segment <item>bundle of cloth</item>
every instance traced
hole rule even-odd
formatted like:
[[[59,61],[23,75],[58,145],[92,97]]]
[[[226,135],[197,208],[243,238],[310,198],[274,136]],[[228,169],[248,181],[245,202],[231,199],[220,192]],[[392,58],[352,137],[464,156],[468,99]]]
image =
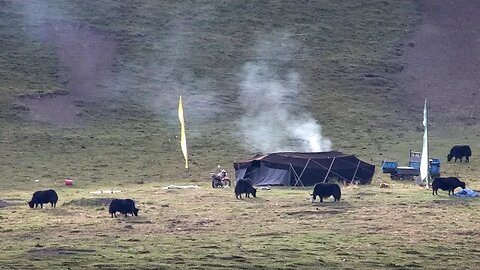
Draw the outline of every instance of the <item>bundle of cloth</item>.
[[[460,197],[479,197],[480,195],[479,193],[473,190],[466,188],[465,188],[454,194],[455,196]]]

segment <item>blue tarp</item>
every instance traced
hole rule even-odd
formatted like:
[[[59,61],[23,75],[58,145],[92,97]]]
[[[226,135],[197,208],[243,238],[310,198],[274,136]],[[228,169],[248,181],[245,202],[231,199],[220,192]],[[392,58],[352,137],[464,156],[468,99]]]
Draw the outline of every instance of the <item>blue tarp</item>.
[[[471,190],[467,188],[465,188],[454,194],[455,196],[460,197],[479,197],[480,195],[478,192]]]

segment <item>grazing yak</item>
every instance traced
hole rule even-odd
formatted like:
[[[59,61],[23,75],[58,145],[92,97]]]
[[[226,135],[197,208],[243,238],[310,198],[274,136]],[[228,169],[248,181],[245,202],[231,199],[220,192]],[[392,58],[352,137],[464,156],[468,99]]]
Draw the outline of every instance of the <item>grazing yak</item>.
[[[320,198],[320,202],[323,202],[323,198],[327,198],[331,196],[335,197],[334,198],[334,201],[339,201],[341,197],[341,190],[339,185],[338,184],[326,183],[317,183],[314,187],[314,189],[313,194],[310,194],[311,198],[311,202],[315,201],[317,196],[321,197]]]
[[[450,152],[447,156],[447,160],[450,162],[452,158],[455,158],[455,163],[457,160],[459,158],[461,163],[463,157],[465,157],[465,162],[469,162],[469,158],[472,154],[470,146],[466,145],[456,145],[451,148]]]
[[[251,180],[247,178],[243,179],[241,179],[237,181],[235,188],[235,195],[237,199],[242,198],[241,195],[242,193],[246,194],[246,197],[250,198],[249,194],[250,195],[251,193],[253,197],[256,197],[256,191],[258,191],[254,188],[253,187],[251,183]]]
[[[438,189],[443,189],[441,190],[447,191],[448,189],[448,194],[452,193],[453,196],[454,192],[454,189],[460,187],[465,190],[465,182],[460,181],[458,178],[454,177],[438,177],[433,180],[432,185],[432,195],[438,195]]]
[[[56,204],[58,200],[58,196],[56,192],[52,189],[48,189],[50,190],[46,190],[38,191],[34,192],[31,201],[27,202],[31,209],[32,208],[37,208],[40,203],[40,205],[43,210],[43,204],[46,203],[50,203],[52,207],[56,208]]]
[[[129,199],[113,199],[109,207],[109,214],[110,212],[112,219],[114,216],[117,217],[116,212],[119,212],[127,217],[127,214],[131,214],[133,216],[138,216],[138,213],[139,209],[135,207],[135,203],[133,200]]]

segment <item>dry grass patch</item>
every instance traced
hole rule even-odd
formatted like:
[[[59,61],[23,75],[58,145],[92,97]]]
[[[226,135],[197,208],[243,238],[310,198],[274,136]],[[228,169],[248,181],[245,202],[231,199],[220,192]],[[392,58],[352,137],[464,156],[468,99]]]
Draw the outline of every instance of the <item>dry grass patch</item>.
[[[387,190],[372,186],[347,187],[343,189],[342,200],[336,203],[328,199],[323,203],[310,203],[308,197],[309,189],[277,188],[267,191],[259,190],[257,198],[239,200],[234,198],[233,189],[213,189],[204,184],[200,189],[166,190],[155,184],[123,186],[128,192],[115,197],[134,197],[140,210],[139,217],[127,217],[111,218],[106,208],[97,206],[104,197],[92,197],[89,190],[67,190],[58,194],[66,203],[55,208],[29,209],[27,205],[13,205],[0,210],[2,221],[0,233],[3,240],[0,258],[13,268],[41,267],[53,256],[53,266],[61,267],[65,265],[76,268],[68,263],[74,258],[91,268],[109,268],[103,262],[107,257],[117,269],[128,269],[133,261],[137,268],[169,268],[186,267],[194,269],[243,268],[284,269],[317,267],[354,269],[391,268],[411,269],[416,268],[432,268],[439,257],[453,254],[467,265],[474,265],[475,255],[478,251],[480,226],[477,221],[480,200],[431,195],[430,190],[420,189],[410,184],[395,183]],[[451,261],[441,261],[445,267],[454,267],[455,263]],[[22,192],[16,191],[4,197],[20,196]],[[35,261],[26,260],[33,257]]]

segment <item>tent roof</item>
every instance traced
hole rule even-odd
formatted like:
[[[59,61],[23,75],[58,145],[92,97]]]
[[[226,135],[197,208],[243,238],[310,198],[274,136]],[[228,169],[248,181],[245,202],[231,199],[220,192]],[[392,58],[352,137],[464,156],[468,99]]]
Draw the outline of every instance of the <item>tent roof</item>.
[[[362,161],[355,156],[337,151],[330,151],[328,152],[282,152],[267,154],[258,154],[251,158],[246,160],[234,162],[234,166],[236,173],[236,177],[243,178],[246,172],[254,182],[265,184],[270,181],[275,184],[281,180],[282,184],[287,185],[286,180],[291,179],[291,175],[283,180],[279,179],[280,175],[274,175],[274,170],[291,171],[295,173],[294,177],[301,177],[302,183],[309,184],[313,184],[330,176],[348,181],[354,179],[360,179],[363,184],[370,183],[375,170],[375,166]]]
[[[254,161],[262,161],[277,164],[282,164],[287,165],[292,164],[299,164],[297,165],[305,164],[309,159],[318,161],[321,160],[336,158],[350,158],[357,159],[354,155],[350,155],[337,151],[330,151],[328,152],[281,152],[266,154],[258,154],[251,158],[246,160],[238,161],[234,163],[236,167],[238,166],[242,167]]]

